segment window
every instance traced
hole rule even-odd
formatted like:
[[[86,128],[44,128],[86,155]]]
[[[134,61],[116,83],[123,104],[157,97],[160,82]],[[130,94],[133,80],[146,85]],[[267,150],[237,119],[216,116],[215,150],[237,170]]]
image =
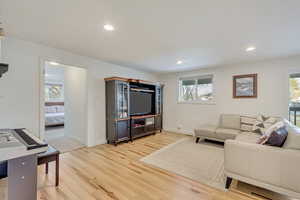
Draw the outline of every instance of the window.
[[[290,85],[290,91],[289,108],[289,118],[291,122],[300,127],[300,73],[296,73],[298,74],[291,74],[289,79]]]
[[[64,93],[63,84],[50,83],[46,83],[45,86],[45,101],[48,102],[63,102],[64,100]]]
[[[179,102],[211,102],[213,99],[213,75],[204,75],[206,76],[201,76],[185,78],[180,78],[179,81]]]

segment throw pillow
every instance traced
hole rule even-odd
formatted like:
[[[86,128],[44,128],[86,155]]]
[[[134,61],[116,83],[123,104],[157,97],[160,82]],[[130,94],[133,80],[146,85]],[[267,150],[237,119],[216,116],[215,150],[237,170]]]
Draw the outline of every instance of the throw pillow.
[[[285,125],[284,121],[280,121],[278,122],[277,122],[269,127],[265,130],[264,135],[266,135],[268,137],[270,136],[272,132],[280,128],[285,126]]]
[[[255,124],[254,122],[252,132],[257,133],[263,135],[265,133],[266,129],[273,125],[273,124],[277,122],[277,119],[274,117],[268,117],[261,115],[259,115],[256,119]]]
[[[272,132],[265,143],[266,144],[272,146],[282,147],[288,135],[288,132],[286,127],[284,126]]]
[[[271,126],[265,130],[265,133],[258,139],[257,144],[265,144],[269,138],[272,133],[278,129],[285,126],[285,125],[284,121],[280,121],[276,123]]]
[[[293,149],[300,150],[300,128],[297,127],[290,123],[290,122],[286,120],[284,121],[286,128],[287,126],[288,135],[286,140],[283,146],[283,148],[289,149]]]

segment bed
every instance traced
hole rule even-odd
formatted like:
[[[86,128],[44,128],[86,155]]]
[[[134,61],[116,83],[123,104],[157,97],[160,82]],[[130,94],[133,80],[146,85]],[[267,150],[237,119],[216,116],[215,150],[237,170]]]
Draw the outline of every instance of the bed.
[[[64,102],[46,102],[45,105],[45,125],[46,127],[59,126],[64,126]]]

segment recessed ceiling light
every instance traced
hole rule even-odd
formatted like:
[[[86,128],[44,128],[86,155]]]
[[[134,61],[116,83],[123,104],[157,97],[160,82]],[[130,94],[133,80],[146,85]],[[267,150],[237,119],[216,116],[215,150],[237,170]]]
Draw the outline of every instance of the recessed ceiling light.
[[[114,31],[115,29],[113,25],[109,24],[105,24],[104,27],[105,30],[108,31]]]
[[[50,65],[58,66],[59,64],[60,63],[54,62],[49,62]]]
[[[256,50],[256,47],[255,46],[251,46],[245,49],[247,50],[245,51],[250,52]]]
[[[183,64],[183,61],[182,60],[178,60],[177,63],[178,65]]]

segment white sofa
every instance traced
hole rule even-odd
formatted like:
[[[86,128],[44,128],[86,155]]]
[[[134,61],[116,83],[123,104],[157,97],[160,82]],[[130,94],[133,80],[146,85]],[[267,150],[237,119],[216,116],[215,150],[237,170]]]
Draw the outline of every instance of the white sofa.
[[[260,135],[255,133],[247,132],[239,135],[233,140],[225,140],[225,173],[227,177],[226,187],[229,188],[232,179],[240,180],[241,181],[277,192],[291,197],[300,198],[300,149],[289,149],[284,147],[277,147],[258,144],[256,143]]]
[[[227,176],[226,189],[230,186],[232,179],[240,180],[240,181],[261,187],[276,192],[296,198],[300,198],[300,148],[291,149],[284,146],[282,147],[276,147],[258,144],[257,142],[261,135],[257,133],[251,132],[255,117],[249,117],[234,115],[229,115],[223,114],[220,118],[220,122],[218,126],[209,125],[205,125],[195,130],[196,143],[202,138],[220,141],[225,141],[225,175]],[[288,137],[285,143],[289,142],[289,143],[298,141],[298,145],[293,145],[300,147],[300,133],[292,138],[293,127],[288,127]],[[239,116],[240,120],[236,120]],[[237,129],[238,125],[241,128]]]
[[[237,135],[241,133],[240,127],[241,129],[241,119],[240,115],[228,114],[223,114],[220,116],[220,120],[218,125],[203,125],[200,127],[194,130],[194,134],[196,138],[196,142],[197,144],[200,139],[207,139],[219,141],[223,142],[228,139],[235,139]]]

